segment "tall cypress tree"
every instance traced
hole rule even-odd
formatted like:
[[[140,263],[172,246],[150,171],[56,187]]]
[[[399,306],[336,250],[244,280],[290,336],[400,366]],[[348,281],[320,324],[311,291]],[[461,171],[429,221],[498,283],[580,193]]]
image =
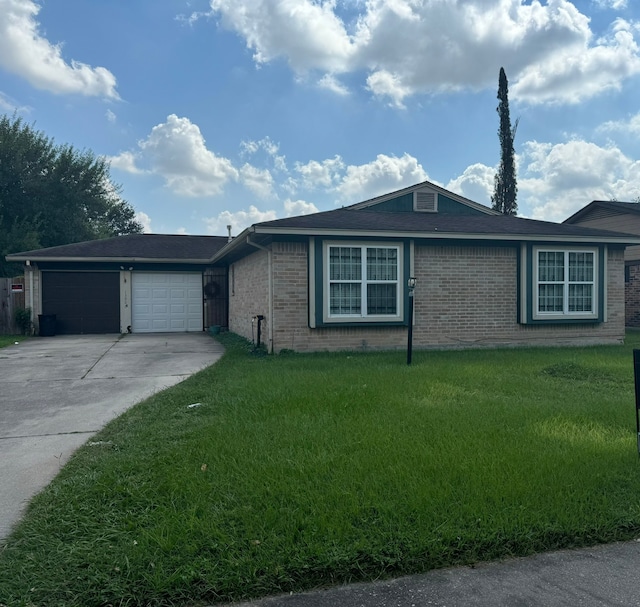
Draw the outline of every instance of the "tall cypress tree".
[[[494,193],[492,197],[492,209],[507,215],[517,215],[517,185],[515,171],[515,162],[514,141],[518,120],[512,128],[510,117],[508,94],[508,83],[504,68],[500,67],[499,82],[497,97],[500,101],[497,109],[500,119],[500,124],[498,132],[501,148],[501,156],[500,165],[494,179]]]

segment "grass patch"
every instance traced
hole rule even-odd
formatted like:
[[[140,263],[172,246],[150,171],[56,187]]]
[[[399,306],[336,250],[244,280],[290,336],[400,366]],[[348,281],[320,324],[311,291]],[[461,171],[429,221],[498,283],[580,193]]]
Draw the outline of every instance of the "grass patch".
[[[11,345],[15,345],[15,343],[27,339],[27,336],[23,335],[0,335],[0,348],[2,348]]]
[[[216,365],[131,409],[81,448],[52,484],[32,502],[25,519],[0,553],[0,604],[54,606],[204,604],[428,570],[439,567],[630,538],[640,534],[640,464],[636,450],[632,348],[640,346],[640,334],[631,333],[625,346],[578,348],[439,352],[414,352],[413,365],[407,368],[402,352],[255,356],[244,340],[221,334],[228,352]]]

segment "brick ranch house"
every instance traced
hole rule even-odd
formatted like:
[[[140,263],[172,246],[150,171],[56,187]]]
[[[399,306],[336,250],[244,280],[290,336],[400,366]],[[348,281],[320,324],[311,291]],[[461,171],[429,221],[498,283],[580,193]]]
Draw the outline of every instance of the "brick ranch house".
[[[10,255],[6,259],[26,263],[27,301],[32,301],[35,313],[62,315],[61,332],[107,332],[196,331],[218,324],[249,339],[256,338],[258,316],[263,341],[272,352],[406,347],[409,305],[407,278],[416,278],[413,341],[415,348],[488,347],[547,344],[560,345],[620,343],[625,331],[624,254],[626,245],[640,245],[640,237],[599,229],[499,215],[488,208],[426,181],[349,207],[252,225],[236,237],[135,235]],[[109,297],[109,328],[96,320],[89,331],[77,323],[78,314],[87,314],[93,305],[83,303],[88,293],[106,282],[107,273],[111,285],[93,300]]]
[[[565,220],[564,223],[614,231],[619,231],[640,236],[640,204],[636,202],[600,201],[593,201]],[[640,246],[636,245],[627,247],[625,251],[625,307],[626,327],[640,327]]]

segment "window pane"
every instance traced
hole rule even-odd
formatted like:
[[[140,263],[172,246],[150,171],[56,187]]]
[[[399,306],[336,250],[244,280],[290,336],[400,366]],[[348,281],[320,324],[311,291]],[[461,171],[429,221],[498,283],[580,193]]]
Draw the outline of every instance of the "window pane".
[[[335,315],[361,315],[361,287],[360,283],[334,283],[330,285],[330,314]]]
[[[564,281],[564,253],[557,251],[541,251],[538,253],[539,269],[539,282],[560,282]]]
[[[397,280],[397,249],[393,248],[367,248],[367,280]]]
[[[361,280],[361,249],[354,247],[330,247],[330,280]]]
[[[569,252],[569,282],[592,282],[594,273],[594,257],[593,253],[587,252]]]
[[[371,284],[367,286],[367,315],[395,315],[397,311],[396,284]]]
[[[563,312],[563,285],[551,284],[544,284],[538,286],[538,312]]]
[[[568,306],[570,312],[593,312],[593,303],[592,292],[593,286],[590,284],[569,284],[569,299]]]

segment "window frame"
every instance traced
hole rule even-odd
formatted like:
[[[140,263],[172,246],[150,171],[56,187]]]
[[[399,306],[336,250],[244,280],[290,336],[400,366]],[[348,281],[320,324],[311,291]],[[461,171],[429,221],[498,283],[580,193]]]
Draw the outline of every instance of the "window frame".
[[[598,247],[586,246],[555,246],[551,244],[547,245],[533,246],[531,251],[532,261],[532,275],[531,286],[532,290],[531,307],[531,317],[533,321],[595,321],[600,320],[600,304],[602,293],[600,259],[601,255]],[[564,258],[563,262],[564,274],[562,281],[540,281],[540,263],[539,256],[540,252],[553,253],[562,253]],[[592,255],[593,261],[593,277],[591,281],[571,281],[569,271],[569,257],[571,253],[586,253]],[[539,287],[543,284],[561,284],[563,289],[562,299],[563,311],[540,311]],[[592,284],[592,309],[588,311],[569,311],[569,287],[573,284]]]
[[[405,273],[404,262],[404,243],[400,242],[336,240],[322,242],[322,324],[398,324],[404,322],[405,290],[403,286]],[[358,248],[361,252],[361,266],[362,270],[360,280],[351,280],[346,282],[359,282],[361,286],[360,297],[360,314],[332,314],[330,308],[331,284],[337,282],[330,279],[330,255],[333,247],[342,248]],[[392,281],[368,279],[366,274],[367,262],[367,249],[392,249],[396,251],[396,279]],[[396,314],[367,314],[367,286],[371,284],[396,284]]]

